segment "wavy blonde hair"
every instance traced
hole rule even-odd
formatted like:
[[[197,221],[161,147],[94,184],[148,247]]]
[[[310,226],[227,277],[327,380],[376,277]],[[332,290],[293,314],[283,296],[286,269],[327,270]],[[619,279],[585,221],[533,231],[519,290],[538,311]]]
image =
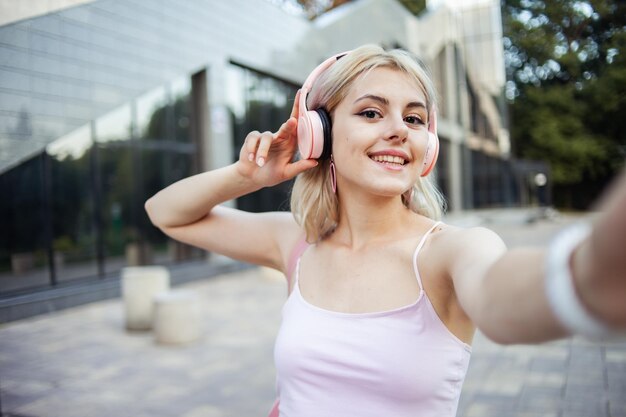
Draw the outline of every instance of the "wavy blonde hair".
[[[401,71],[412,78],[425,95],[428,111],[436,107],[436,96],[433,83],[427,71],[421,62],[407,52],[399,49],[387,51],[377,45],[364,45],[350,52],[322,73],[314,83],[312,89],[307,98],[307,109],[325,108],[332,118],[334,110],[347,95],[350,88],[356,79],[376,68],[382,67],[391,68]],[[320,161],[319,165],[302,173],[296,178],[291,195],[291,210],[297,223],[305,229],[307,241],[314,242],[322,240],[334,230],[339,221],[339,201],[330,184],[330,160]],[[425,177],[419,177],[416,183],[401,196],[403,204],[413,212],[436,220],[440,219],[445,207],[445,200],[435,184],[434,176],[431,174]]]

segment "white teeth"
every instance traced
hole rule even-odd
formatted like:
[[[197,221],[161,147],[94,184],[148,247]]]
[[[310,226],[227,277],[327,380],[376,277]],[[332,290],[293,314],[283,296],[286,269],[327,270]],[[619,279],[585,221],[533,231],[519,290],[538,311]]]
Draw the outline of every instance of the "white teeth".
[[[377,162],[383,162],[404,165],[405,161],[404,159],[398,156],[386,155],[375,155],[370,158]]]

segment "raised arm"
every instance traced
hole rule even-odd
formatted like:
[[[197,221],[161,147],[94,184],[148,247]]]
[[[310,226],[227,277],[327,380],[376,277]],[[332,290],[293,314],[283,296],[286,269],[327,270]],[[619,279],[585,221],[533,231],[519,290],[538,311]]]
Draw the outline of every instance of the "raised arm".
[[[535,343],[572,335],[572,331],[565,327],[563,317],[557,318],[554,307],[554,297],[566,297],[563,290],[548,298],[546,287],[546,281],[552,272],[546,266],[548,258],[555,256],[555,251],[538,248],[522,248],[506,251],[502,242],[494,233],[485,229],[477,228],[452,233],[445,243],[459,255],[450,265],[449,273],[453,281],[458,300],[466,313],[481,331],[498,343]],[[593,224],[592,233],[577,244],[569,255],[564,254],[564,271],[570,274],[569,278],[581,307],[593,320],[614,331],[626,333],[626,215],[626,171],[615,184],[600,208],[601,214]],[[569,308],[562,310],[569,320],[575,316]]]
[[[231,165],[183,179],[160,191],[146,202],[145,207],[152,223],[174,239],[237,259],[283,270],[285,254],[298,236],[299,229],[290,213],[278,212],[255,214],[220,206],[220,204],[267,186],[271,186],[292,178],[299,173],[316,165],[315,161],[308,160],[292,161],[296,148],[298,101],[296,97],[291,117],[275,132],[252,132],[247,136],[238,161]]]

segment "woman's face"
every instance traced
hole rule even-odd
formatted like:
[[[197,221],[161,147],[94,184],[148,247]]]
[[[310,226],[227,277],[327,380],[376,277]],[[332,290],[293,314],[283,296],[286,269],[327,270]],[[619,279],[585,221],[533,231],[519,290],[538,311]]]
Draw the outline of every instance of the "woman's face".
[[[422,170],[423,158],[428,138],[428,114],[425,95],[412,79],[399,70],[382,67],[373,70],[357,79],[350,88],[346,97],[338,104],[333,113],[333,157],[336,165],[338,189],[353,189],[357,187],[381,196],[397,196],[410,189],[417,180]]]

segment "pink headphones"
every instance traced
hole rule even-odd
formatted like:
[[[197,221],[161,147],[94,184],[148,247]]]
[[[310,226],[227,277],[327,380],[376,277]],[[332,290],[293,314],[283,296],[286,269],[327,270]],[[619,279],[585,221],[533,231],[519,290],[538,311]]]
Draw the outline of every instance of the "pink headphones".
[[[317,159],[324,160],[329,158],[332,150],[332,126],[330,116],[324,108],[308,110],[306,103],[307,97],[317,77],[341,58],[351,51],[347,51],[328,58],[312,71],[303,84],[300,95],[298,126],[298,143],[300,155],[304,159]],[[436,110],[431,109],[430,120],[428,131],[428,144],[425,152],[421,177],[429,174],[435,165],[439,151],[439,140],[437,134]]]

